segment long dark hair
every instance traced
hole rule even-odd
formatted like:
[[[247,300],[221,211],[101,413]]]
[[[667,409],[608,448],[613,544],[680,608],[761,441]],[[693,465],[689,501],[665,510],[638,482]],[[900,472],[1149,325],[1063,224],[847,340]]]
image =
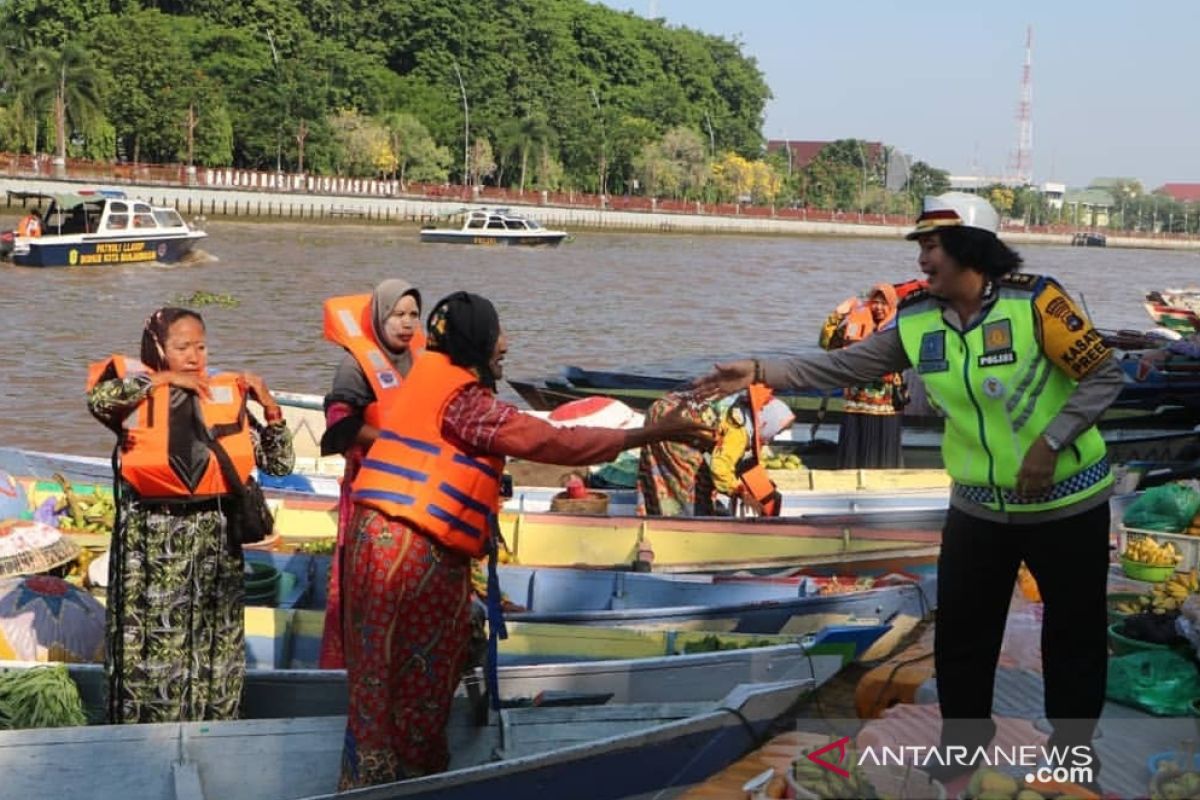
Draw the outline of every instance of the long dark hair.
[[[995,279],[1009,273],[1019,271],[1023,262],[1022,257],[991,232],[977,228],[962,226],[946,226],[937,230],[942,248],[962,267],[979,271],[989,278]]]
[[[205,325],[201,316],[195,311],[179,307],[163,307],[154,312],[146,321],[141,340],[140,357],[142,364],[154,370],[166,369],[165,344],[171,325],[182,318],[193,318],[205,329]]]

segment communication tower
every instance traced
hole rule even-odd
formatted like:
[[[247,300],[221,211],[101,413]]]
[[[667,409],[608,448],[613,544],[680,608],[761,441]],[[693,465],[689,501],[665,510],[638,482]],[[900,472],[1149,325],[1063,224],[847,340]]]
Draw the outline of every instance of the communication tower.
[[[1033,32],[1031,24],[1027,29],[1025,55],[1020,87],[1020,99],[1018,103],[1016,116],[1018,135],[1017,146],[1012,163],[1012,180],[1019,185],[1028,185],[1032,183],[1032,157],[1033,153],[1032,130],[1032,87],[1031,64]]]

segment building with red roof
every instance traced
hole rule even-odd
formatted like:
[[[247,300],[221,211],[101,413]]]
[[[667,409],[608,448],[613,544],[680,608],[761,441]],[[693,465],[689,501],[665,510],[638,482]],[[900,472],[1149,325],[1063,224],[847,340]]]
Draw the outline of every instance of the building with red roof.
[[[1200,183],[1165,183],[1154,192],[1164,194],[1179,202],[1200,202]]]

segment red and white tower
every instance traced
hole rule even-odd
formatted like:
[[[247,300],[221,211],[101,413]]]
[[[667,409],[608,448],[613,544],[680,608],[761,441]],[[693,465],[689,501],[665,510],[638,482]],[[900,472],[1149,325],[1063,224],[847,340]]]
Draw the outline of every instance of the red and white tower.
[[[1012,162],[1012,179],[1021,185],[1032,184],[1032,157],[1033,153],[1032,130],[1032,87],[1031,66],[1033,27],[1028,25],[1024,62],[1020,87],[1020,96],[1016,116],[1018,135],[1017,147]]]

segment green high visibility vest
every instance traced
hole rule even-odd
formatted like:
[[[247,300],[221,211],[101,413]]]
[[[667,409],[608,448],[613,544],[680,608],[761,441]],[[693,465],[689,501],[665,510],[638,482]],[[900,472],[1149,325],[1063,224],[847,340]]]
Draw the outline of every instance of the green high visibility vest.
[[[955,495],[995,511],[1033,512],[1069,506],[1101,491],[1113,483],[1102,435],[1093,425],[1059,453],[1052,488],[1039,497],[1024,497],[1015,492],[1017,475],[1026,452],[1066,403],[1077,383],[1045,357],[1036,332],[1034,301],[1048,279],[1023,274],[1019,280],[1000,280],[996,287],[999,297],[983,317],[962,333],[944,323],[941,306],[929,295],[913,296],[898,312],[898,330],[908,358],[924,382],[928,396],[946,415],[941,455],[954,484]]]

